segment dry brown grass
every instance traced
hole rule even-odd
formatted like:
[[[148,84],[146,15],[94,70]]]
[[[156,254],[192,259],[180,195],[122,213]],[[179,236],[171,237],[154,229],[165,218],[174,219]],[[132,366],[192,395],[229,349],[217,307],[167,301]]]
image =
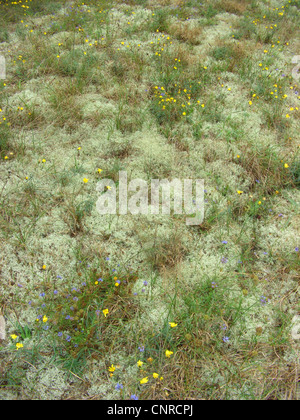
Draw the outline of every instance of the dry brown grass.
[[[190,24],[185,22],[177,22],[169,26],[169,33],[176,38],[181,41],[186,42],[193,45],[198,45],[202,42],[200,37],[203,31],[203,28],[199,26],[200,27],[190,27]]]
[[[251,2],[251,0],[223,0],[218,3],[218,7],[225,11],[225,12],[233,14],[242,15],[246,10],[248,6]]]

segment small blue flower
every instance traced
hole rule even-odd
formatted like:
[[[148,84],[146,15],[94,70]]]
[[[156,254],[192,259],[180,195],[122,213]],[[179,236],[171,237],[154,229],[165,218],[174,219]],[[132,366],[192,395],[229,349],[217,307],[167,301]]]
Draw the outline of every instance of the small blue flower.
[[[131,397],[132,400],[138,400],[138,397],[134,394],[132,394]]]
[[[64,334],[62,332],[58,332],[58,336],[60,337]]]
[[[140,352],[144,352],[145,349],[144,346],[139,346],[138,348]]]
[[[267,301],[267,298],[266,297],[262,295],[260,300],[262,305],[265,305]]]
[[[229,341],[229,337],[225,336],[224,336],[222,340],[223,340],[224,344],[225,343]]]
[[[45,295],[45,293],[43,292],[42,293],[41,292],[39,296],[41,297],[44,297]]]
[[[115,387],[116,391],[117,390],[123,389],[123,385],[118,383],[117,384]]]

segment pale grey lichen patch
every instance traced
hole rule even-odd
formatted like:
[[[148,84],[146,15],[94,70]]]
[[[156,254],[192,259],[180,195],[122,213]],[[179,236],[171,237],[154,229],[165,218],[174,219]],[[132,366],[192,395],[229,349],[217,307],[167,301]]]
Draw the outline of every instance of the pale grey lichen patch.
[[[49,366],[46,368],[37,370],[33,368],[28,370],[26,376],[26,382],[24,381],[23,385],[26,390],[34,395],[34,398],[45,400],[59,400],[65,398],[67,392],[70,388],[67,378],[67,373],[63,371],[57,367],[53,366]],[[73,382],[79,381],[74,378]]]

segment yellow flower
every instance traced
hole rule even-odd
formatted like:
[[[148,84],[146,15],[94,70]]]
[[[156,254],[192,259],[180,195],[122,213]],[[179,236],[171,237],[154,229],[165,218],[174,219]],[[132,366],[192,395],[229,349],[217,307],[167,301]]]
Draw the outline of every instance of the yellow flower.
[[[43,320],[44,323],[47,322],[48,318],[45,316],[44,315]]]
[[[111,186],[106,186],[107,190],[111,190]]]
[[[103,170],[99,168],[97,169],[98,173],[101,173]]]
[[[249,101],[249,105],[252,105],[252,101]]]
[[[146,384],[148,381],[148,377],[143,378],[140,382],[140,384]]]
[[[165,354],[166,356],[166,357],[170,358],[170,356],[174,353],[172,351],[166,350]]]
[[[261,205],[261,201],[259,201],[258,204]]]
[[[243,194],[243,191],[237,190],[238,195],[239,194]]]
[[[109,310],[107,309],[105,309],[102,311],[105,317],[106,317],[109,312]]]
[[[81,149],[81,147],[78,147],[77,150],[80,151]]]
[[[112,372],[112,374],[115,370],[116,369],[113,364],[108,368],[109,372]]]
[[[286,118],[290,118],[289,114],[286,114]]]
[[[42,268],[44,270],[46,270],[46,265],[43,265]]]
[[[169,322],[169,325],[173,328],[177,326],[179,324],[177,324],[173,322]]]
[[[155,379],[159,377],[159,374],[157,373],[153,373],[153,378],[155,378]]]
[[[289,168],[289,166],[286,162],[284,165],[285,168]]]
[[[84,183],[88,183],[89,179],[85,178],[83,180]]]
[[[140,367],[143,365],[143,362],[139,360],[137,363],[137,366]]]
[[[21,343],[16,343],[16,346],[17,350],[23,347],[23,344]]]
[[[14,334],[12,334],[11,337],[14,341],[18,336]]]

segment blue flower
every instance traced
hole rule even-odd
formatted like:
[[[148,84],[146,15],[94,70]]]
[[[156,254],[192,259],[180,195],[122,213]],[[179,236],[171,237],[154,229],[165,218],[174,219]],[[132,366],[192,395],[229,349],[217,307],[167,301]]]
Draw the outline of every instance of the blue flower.
[[[123,389],[123,385],[118,383],[117,384],[115,387],[116,391],[117,390]]]
[[[138,400],[138,397],[134,394],[132,394],[131,397],[132,400]]]
[[[44,297],[45,295],[45,293],[43,292],[42,293],[41,292],[39,296],[41,297]]]
[[[265,305],[267,301],[267,298],[265,296],[261,296],[261,299],[260,300],[262,305]]]
[[[145,349],[144,346],[139,346],[138,348],[140,352],[144,352]]]
[[[229,341],[229,337],[225,336],[224,335],[223,339],[222,339],[224,343]]]

